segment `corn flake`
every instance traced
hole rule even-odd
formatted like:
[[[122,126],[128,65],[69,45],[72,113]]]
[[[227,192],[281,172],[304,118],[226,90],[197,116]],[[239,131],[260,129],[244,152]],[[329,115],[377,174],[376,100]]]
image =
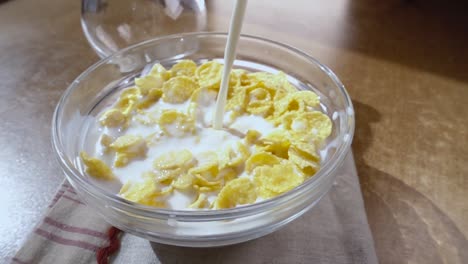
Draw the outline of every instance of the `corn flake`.
[[[288,151],[291,144],[290,138],[288,133],[285,131],[281,130],[278,130],[274,131],[262,138],[260,140],[262,144],[262,150],[269,152],[281,158],[287,159],[288,157]]]
[[[288,191],[296,187],[301,184],[304,180],[302,174],[296,172],[294,164],[288,163],[284,163],[282,164],[277,164],[273,166],[263,166],[255,168],[253,172],[254,178],[254,182],[257,188],[258,195],[263,198],[271,198],[280,194]]]
[[[161,170],[171,170],[179,168],[188,169],[194,166],[196,161],[192,154],[189,150],[184,149],[179,151],[172,151],[164,154],[155,159],[153,163],[154,168]]]
[[[143,182],[127,182],[121,189],[119,193],[122,197],[128,200],[145,205],[149,206],[160,207],[164,207],[165,203],[159,199],[157,199],[159,196],[170,193],[172,190],[171,188],[169,192],[162,193],[160,188],[154,180],[148,178]]]
[[[252,145],[256,144],[258,140],[261,136],[261,133],[259,131],[255,130],[249,130],[246,132],[245,139],[245,140],[248,145]]]
[[[171,69],[172,75],[175,76],[187,76],[189,77],[194,76],[197,66],[194,61],[188,60],[183,60],[173,65],[173,67]]]
[[[331,120],[324,114],[318,111],[313,111],[311,112],[292,112],[285,115],[282,122],[285,128],[289,130],[295,138],[306,140],[312,140],[317,142],[321,142],[327,138],[331,134],[332,126]]]
[[[250,152],[248,148],[244,144],[240,142],[236,142],[236,143],[228,147],[221,153],[220,158],[220,168],[231,167],[239,166],[239,165],[243,164],[250,154]]]
[[[162,131],[167,134],[173,136],[179,137],[183,136],[187,133],[193,133],[195,130],[195,124],[194,119],[180,112],[173,110],[164,110],[161,115],[159,121],[159,125]]]
[[[154,178],[159,182],[165,184],[171,184],[173,180],[180,176],[181,175],[185,172],[185,170],[181,168],[177,168],[175,169],[170,169],[164,170],[166,169],[161,170],[157,170],[151,173],[155,174],[154,175]]]
[[[272,166],[280,163],[281,159],[274,155],[270,153],[266,152],[259,152],[254,154],[247,159],[245,163],[245,167],[246,171],[250,173],[251,172],[257,167],[262,166]]]
[[[229,85],[230,87],[230,91],[242,86],[242,81],[246,79],[247,77],[247,73],[245,70],[239,69],[232,69],[230,73],[230,81]]]
[[[176,180],[172,182],[172,186],[176,189],[181,190],[188,190],[192,188],[194,184],[195,179],[193,175],[189,174],[181,174]]]
[[[106,134],[103,134],[101,137],[100,142],[102,146],[108,148],[106,147],[110,147],[110,144],[114,141],[112,137]]]
[[[193,203],[189,205],[189,208],[196,209],[201,209],[206,208],[209,204],[208,200],[206,195],[202,193],[200,193],[197,198]]]
[[[91,157],[84,152],[81,152],[80,155],[81,158],[86,167],[86,173],[95,178],[105,180],[113,180],[114,178],[111,168],[108,167],[106,163],[99,159]]]
[[[184,102],[189,99],[194,91],[199,88],[198,84],[190,78],[185,76],[178,76],[172,78],[166,82],[164,84],[162,89],[163,93],[162,100],[168,103],[179,104]]]
[[[162,76],[158,74],[159,75],[148,75],[141,78],[135,78],[135,84],[139,90],[141,94],[146,96],[151,89],[161,89],[163,85],[165,80]]]
[[[307,110],[307,108],[319,106],[319,99],[317,95],[311,91],[298,91],[293,93],[288,94],[283,97],[275,102],[275,116],[280,116],[287,112],[295,111],[299,111],[303,112]]]
[[[294,92],[298,90],[293,86],[290,83],[287,79],[287,76],[282,72],[276,73],[278,74],[273,74],[265,72],[254,72],[256,73],[251,73],[247,74],[248,77],[251,81],[251,83],[258,82],[262,82],[265,86],[277,90],[275,91]]]
[[[248,102],[247,99],[247,90],[244,88],[240,88],[234,90],[231,97],[227,100],[226,106],[226,110],[232,110],[238,112],[242,112],[245,108]]]
[[[122,113],[126,116],[130,115],[134,109],[137,103],[141,96],[141,94],[138,88],[134,87],[126,89],[125,89],[120,96],[119,99],[116,104],[115,108],[119,109]]]
[[[167,71],[161,64],[155,64],[152,68],[149,74],[149,75],[156,76],[161,76],[163,79],[165,81],[171,78],[172,76],[171,71]]]
[[[197,174],[194,174],[194,184],[200,187],[207,187],[211,189],[213,191],[221,188],[222,186],[222,181],[218,180],[214,181],[211,181],[207,179],[201,175]]]
[[[310,177],[311,176],[315,174],[319,169],[320,158],[316,154],[312,152],[307,152],[297,147],[293,146],[289,149],[288,155],[289,153],[289,160],[302,170],[305,175]]]
[[[105,112],[102,115],[99,120],[102,126],[111,127],[116,127],[123,126],[127,123],[127,118],[120,110],[116,109],[110,109]]]
[[[154,104],[159,101],[163,94],[162,90],[159,88],[150,88],[148,92],[146,98],[136,104],[137,109],[144,109],[148,108]]]
[[[114,162],[114,166],[118,167],[122,167],[127,165],[132,159],[146,156],[147,148],[146,142],[141,136],[129,135],[125,135],[116,139],[110,146],[114,150],[116,151],[116,158]]]
[[[235,169],[230,167],[226,167],[219,171],[218,178],[223,180],[225,184],[232,180],[233,180],[238,177],[238,173]]]
[[[199,83],[200,87],[204,88],[213,89],[219,89],[221,80],[221,76],[223,68],[223,65],[215,61],[211,61],[204,63],[198,67],[195,73]]]
[[[273,107],[272,96],[269,90],[265,88],[258,87],[251,89],[246,89],[247,93],[247,98],[248,102],[246,106],[247,112],[252,114],[266,117],[272,113]]]
[[[191,168],[189,171],[190,174],[197,176],[197,175],[206,179],[215,179],[217,176],[219,172],[218,164],[214,162],[212,163],[208,163],[202,164],[198,166]]]
[[[194,182],[194,176],[186,173],[187,171],[195,165],[196,161],[193,156],[191,152],[187,150],[183,150],[179,151],[175,151],[169,152],[160,156],[153,161],[153,166],[156,170],[155,174],[157,181],[167,184],[171,183],[174,188],[181,190],[185,190],[191,188]]]
[[[224,209],[236,207],[238,205],[250,204],[256,202],[257,196],[254,184],[247,178],[237,178],[227,183],[220,192],[217,198],[214,203],[214,207],[217,209]]]

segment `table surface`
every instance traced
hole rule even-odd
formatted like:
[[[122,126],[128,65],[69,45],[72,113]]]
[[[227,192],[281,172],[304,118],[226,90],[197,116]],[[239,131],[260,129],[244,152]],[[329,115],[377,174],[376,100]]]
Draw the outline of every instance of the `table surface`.
[[[295,46],[309,53],[333,69],[346,86],[353,100],[357,118],[353,149],[360,178],[368,218],[375,242],[380,263],[468,263],[468,194],[468,117],[468,21],[466,1],[409,0],[405,1],[341,0],[317,1],[298,0],[288,1],[257,1],[250,1],[243,32],[269,38]],[[0,4],[0,89],[0,200],[0,258],[10,257],[37,223],[63,178],[61,171],[53,156],[50,140],[50,127],[53,110],[61,94],[79,73],[98,60],[83,36],[79,20],[81,1],[40,0],[12,0]],[[226,31],[232,1],[207,1],[209,30]]]

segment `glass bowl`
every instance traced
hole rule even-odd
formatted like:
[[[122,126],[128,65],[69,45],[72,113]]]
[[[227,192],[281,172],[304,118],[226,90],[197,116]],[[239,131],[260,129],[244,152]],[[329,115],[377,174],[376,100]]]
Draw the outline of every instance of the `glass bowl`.
[[[207,18],[206,6],[204,0],[98,0],[82,0],[81,13],[81,23],[83,31],[87,39],[91,46],[101,58],[107,57],[118,50],[146,40],[161,36],[187,32],[198,32],[206,30]]]
[[[254,204],[225,210],[211,210],[187,211],[151,208],[128,201],[97,185],[84,174],[82,165],[78,156],[85,143],[85,136],[89,126],[95,119],[107,98],[111,98],[122,89],[133,84],[133,79],[145,73],[152,64],[159,63],[169,67],[182,59],[190,59],[199,63],[212,59],[222,61],[227,35],[219,33],[189,33],[158,38],[140,43],[117,52],[93,65],[83,73],[68,87],[58,104],[54,114],[52,127],[53,145],[58,160],[67,178],[84,202],[111,224],[125,231],[152,241],[173,245],[195,247],[210,247],[234,244],[263,236],[280,228],[303,214],[315,205],[327,193],[335,179],[336,172],[350,148],[354,130],[354,114],[351,101],[343,85],[331,70],[300,50],[271,40],[250,36],[240,36],[237,57],[233,67],[256,71],[263,71],[275,73],[281,70],[298,89],[307,89],[312,90],[321,96],[321,108],[332,119],[333,129],[328,143],[327,154],[321,164],[321,168],[315,175],[296,188],[275,198]]]

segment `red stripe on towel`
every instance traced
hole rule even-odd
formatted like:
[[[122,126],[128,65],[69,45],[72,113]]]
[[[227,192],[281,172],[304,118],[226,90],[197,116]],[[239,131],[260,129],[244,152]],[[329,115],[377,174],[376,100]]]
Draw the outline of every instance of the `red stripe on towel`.
[[[57,221],[49,217],[44,218],[44,222],[50,225],[58,228],[65,231],[70,232],[88,235],[100,238],[107,239],[107,235],[105,233],[85,228],[82,228],[68,225]]]
[[[97,251],[100,247],[96,245],[83,241],[67,239],[48,232],[44,230],[40,229],[36,229],[35,232],[36,234],[56,243],[63,245],[76,247],[93,251]]]
[[[83,204],[84,206],[84,203],[78,200],[67,195],[63,195],[62,197],[67,199],[76,203]]]
[[[98,263],[99,264],[107,264],[108,262],[109,257],[117,251],[120,247],[119,234],[120,236],[121,231],[115,227],[111,227],[108,231],[109,241],[109,246],[101,248],[96,252],[96,259]]]

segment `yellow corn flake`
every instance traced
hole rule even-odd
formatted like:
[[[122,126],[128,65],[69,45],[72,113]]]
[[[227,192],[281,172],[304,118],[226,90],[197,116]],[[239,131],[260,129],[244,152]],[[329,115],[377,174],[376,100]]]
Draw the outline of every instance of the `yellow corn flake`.
[[[143,182],[127,182],[121,189],[119,193],[122,197],[133,202],[139,203],[144,205],[158,207],[164,207],[165,203],[157,198],[162,195],[168,194],[171,192],[161,192],[161,189],[154,180],[148,178]]]
[[[113,142],[113,138],[110,136],[106,134],[104,134],[101,136],[100,143],[103,147],[109,147],[112,142]]]
[[[310,112],[291,112],[285,115],[282,119],[283,126],[291,132],[293,136],[299,139],[306,140],[312,140],[316,142],[321,142],[327,138],[331,133],[332,127],[332,123],[328,116],[318,111],[314,111]]]
[[[84,151],[80,153],[80,156],[82,160],[86,167],[86,173],[95,178],[103,180],[113,180],[114,176],[111,169],[106,164],[106,163],[99,159],[88,156]]]
[[[159,75],[148,75],[141,78],[135,78],[135,84],[139,90],[142,95],[147,95],[150,89],[161,89],[163,85],[165,80],[162,76],[158,74]]]
[[[291,93],[286,95],[280,99],[276,99],[274,107],[275,107],[275,116],[279,116],[287,112],[296,111],[307,111],[308,108],[317,107],[319,104],[319,99],[317,95],[311,91],[296,91],[298,92]]]
[[[220,189],[222,182],[219,180],[217,180],[219,171],[217,160],[212,160],[207,162],[202,163],[197,166],[190,169],[188,173],[194,176],[195,180],[195,184],[201,187],[209,187],[213,189]]]
[[[102,134],[100,138],[100,143],[103,148],[104,153],[108,153],[110,151],[110,147],[111,143],[115,140],[112,137],[106,134]]]
[[[205,107],[209,106],[216,100],[217,94],[215,91],[204,88],[200,88],[195,91],[192,94],[190,101],[197,104]]]
[[[296,172],[294,164],[288,163],[284,163],[282,164],[277,164],[273,166],[265,166],[257,167],[253,172],[254,178],[254,182],[257,188],[257,192],[260,197],[265,198],[271,198],[288,191],[298,186],[302,183],[304,179],[301,173]]]
[[[125,116],[127,116],[132,113],[137,103],[141,96],[141,94],[138,88],[134,87],[126,89],[125,89],[120,96],[119,99],[116,104],[115,108],[120,110]]]
[[[278,74],[273,74],[265,72],[254,72],[256,73],[251,73],[247,74],[248,77],[251,81],[251,83],[258,82],[262,82],[266,86],[270,88],[274,89],[278,91],[290,92],[294,92],[298,90],[293,86],[290,83],[287,79],[287,76],[282,72],[276,73]]]
[[[199,193],[206,193],[219,192],[219,191],[221,187],[219,186],[199,186],[196,184],[193,185],[194,190],[198,192]]]
[[[159,125],[162,131],[166,134],[172,136],[181,137],[188,133],[193,133],[195,130],[195,124],[194,119],[180,112],[173,110],[164,110],[161,115],[159,121]]]
[[[270,153],[266,152],[260,152],[252,155],[246,160],[245,165],[245,170],[250,173],[251,172],[257,167],[262,166],[272,166],[280,163],[281,159],[274,155]]]
[[[132,88],[128,88],[124,90],[123,90],[120,96],[120,99],[127,98],[131,99],[135,99],[136,100],[140,98],[141,94],[138,88],[136,87],[130,87]]]
[[[203,97],[202,95],[205,93],[206,89],[204,88],[199,88],[193,92],[190,98],[190,102],[192,103],[199,104],[199,102]]]
[[[197,166],[190,169],[189,172],[191,174],[197,176],[197,175],[206,179],[215,179],[217,176],[219,172],[218,164],[214,162],[212,163],[208,163]]]
[[[276,83],[278,83],[283,91],[290,93],[297,91],[297,88],[290,83],[287,78],[287,76],[284,72],[280,72],[276,74]]]
[[[176,180],[172,182],[172,186],[176,189],[181,190],[188,190],[194,187],[194,183],[195,179],[193,175],[189,174],[181,174]]]
[[[194,184],[200,187],[207,187],[212,189],[213,190],[220,189],[222,186],[222,181],[219,180],[215,181],[211,181],[208,179],[207,179],[201,175],[197,174],[195,174],[194,177]]]
[[[127,118],[120,110],[116,109],[110,109],[105,112],[102,115],[99,120],[102,126],[111,127],[120,127],[125,125],[127,121]]]
[[[289,134],[285,131],[281,130],[278,130],[274,131],[262,138],[260,140],[263,146],[263,150],[271,153],[281,158],[287,159],[288,157],[288,150],[291,144],[290,138]]]
[[[275,106],[276,107],[277,102],[289,95],[291,93],[289,93],[285,91],[279,90],[280,91],[276,91],[274,98]]]
[[[172,66],[171,71],[173,76],[187,76],[189,77],[194,76],[197,66],[194,61],[188,60],[183,60]]]
[[[238,112],[242,112],[245,108],[247,104],[247,90],[244,88],[240,88],[233,91],[232,96],[227,100],[226,106],[226,110],[232,110]]]
[[[241,205],[254,203],[256,201],[257,197],[255,186],[248,178],[237,178],[227,183],[220,192],[217,198],[214,203],[215,209],[223,209],[232,208]]]
[[[152,68],[149,74],[150,75],[154,76],[158,76],[162,77],[163,80],[166,81],[172,77],[171,71],[167,71],[161,64],[155,64]]]
[[[245,136],[245,140],[248,145],[253,145],[257,143],[258,139],[262,136],[260,132],[256,130],[248,130]]]
[[[225,184],[232,180],[236,179],[239,175],[239,174],[235,169],[230,167],[226,167],[219,171],[218,178],[223,180]]]
[[[178,76],[172,78],[166,82],[164,84],[162,89],[163,93],[162,100],[168,103],[179,104],[184,102],[189,99],[194,91],[199,88],[198,84],[190,78],[185,76]]]
[[[157,88],[150,88],[148,92],[146,98],[136,104],[137,109],[144,109],[148,108],[157,102],[162,97],[163,93],[161,89]]]
[[[226,148],[220,155],[220,164],[219,164],[221,169],[227,167],[234,167],[243,164],[250,154],[250,152],[248,148],[244,144],[240,142],[237,142],[232,145]]]
[[[302,101],[307,106],[312,107],[316,107],[319,105],[320,101],[318,95],[311,91],[306,90],[302,91],[298,91],[294,93],[291,94],[291,95],[295,100]]]
[[[188,208],[196,209],[200,209],[207,208],[209,205],[209,203],[206,195],[202,193],[200,193],[197,198],[193,203],[188,206]]]
[[[155,169],[164,170],[172,170],[177,168],[188,169],[194,166],[196,162],[192,154],[189,150],[184,149],[179,151],[172,151],[164,154],[160,156],[154,160],[153,165]]]
[[[203,88],[214,89],[218,90],[220,86],[222,70],[223,69],[223,65],[215,61],[210,61],[205,63],[204,63],[198,67],[195,73],[195,74],[198,79],[199,85]]]
[[[185,169],[180,168],[176,168],[174,169],[170,169],[164,170],[166,169],[160,170],[156,170],[153,172],[155,180],[161,183],[166,184],[171,184],[174,179],[175,179],[184,173],[185,173]]]
[[[289,153],[289,160],[302,170],[305,175],[309,177],[314,175],[318,171],[320,167],[320,157],[316,154],[314,150],[309,149],[308,151],[304,151],[304,150],[296,146],[292,146],[289,150],[288,155]]]
[[[242,86],[242,81],[246,79],[247,77],[247,73],[245,70],[239,69],[232,69],[230,73],[230,82],[229,87],[230,85],[230,90],[233,90],[237,88],[238,87]]]
[[[132,112],[135,108],[135,107],[141,96],[140,92],[136,87],[132,87],[132,88],[125,89],[120,96],[119,100],[116,104],[115,108],[121,111],[123,115],[127,116],[128,117]]]
[[[134,116],[133,120],[138,122],[146,126],[152,126],[157,125],[159,124],[159,120],[162,113],[163,112],[159,109],[152,111],[143,111],[138,115]]]
[[[114,162],[114,166],[118,167],[122,167],[127,165],[132,159],[137,158],[144,157],[146,156],[147,148],[146,142],[141,136],[129,135],[125,135],[116,139],[110,146],[114,150],[116,151],[116,158]]]
[[[251,114],[260,116],[265,117],[269,116],[272,112],[272,102],[270,101],[255,101],[253,102],[249,102],[248,106],[247,107],[247,112],[249,112]]]
[[[269,116],[272,112],[273,108],[272,96],[269,90],[264,88],[258,87],[251,89],[247,89],[247,98],[248,102],[246,106],[247,112],[255,115],[259,115],[265,117]]]
[[[271,94],[267,89],[259,87],[257,88],[251,89],[247,89],[247,90],[249,97],[249,102],[256,101],[265,101],[263,100],[271,101],[272,97],[271,98]]]
[[[134,155],[133,154],[123,153],[116,153],[114,164],[115,167],[123,167],[127,165],[134,157]]]
[[[138,122],[143,125],[147,126],[151,126],[156,124],[157,126],[158,122],[158,119],[154,119],[149,116],[148,113],[143,113],[138,116],[135,116],[134,119],[137,123]]]
[[[146,151],[146,144],[144,140],[141,136],[129,135],[125,135],[118,138],[110,145],[115,151],[120,152],[135,153],[141,155],[143,155]]]

